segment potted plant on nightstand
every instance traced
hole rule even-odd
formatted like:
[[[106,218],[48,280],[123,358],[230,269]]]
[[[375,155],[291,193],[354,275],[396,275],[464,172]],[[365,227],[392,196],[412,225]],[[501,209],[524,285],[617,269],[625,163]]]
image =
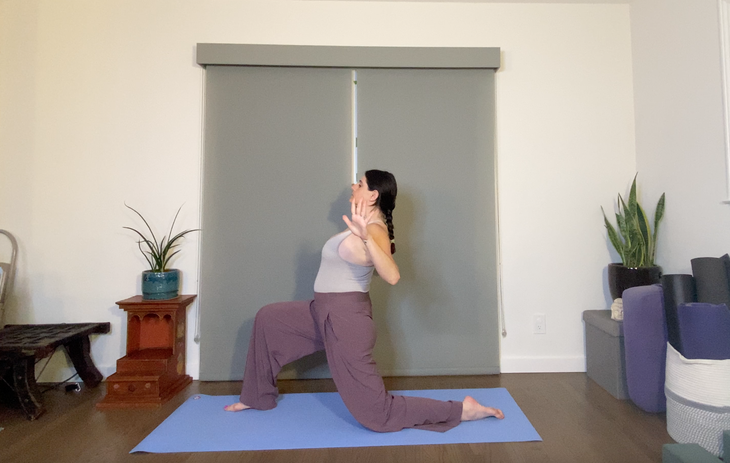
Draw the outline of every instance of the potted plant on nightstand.
[[[180,271],[176,269],[168,269],[169,261],[181,250],[176,249],[181,239],[186,235],[200,229],[187,229],[172,236],[175,223],[182,206],[178,210],[172,222],[169,234],[158,241],[149,224],[140,212],[125,204],[125,206],[137,214],[145,224],[149,233],[149,237],[133,227],[122,227],[136,233],[140,238],[138,244],[140,251],[148,262],[150,269],[142,273],[142,287],[143,299],[150,300],[161,300],[172,299],[178,296],[180,280]]]
[[[608,271],[608,281],[611,295],[614,300],[621,298],[623,291],[631,287],[659,283],[661,276],[661,268],[655,264],[655,258],[658,226],[663,217],[665,205],[665,193],[662,194],[656,206],[652,230],[646,213],[637,200],[636,187],[637,174],[634,178],[630,191],[627,204],[618,194],[618,212],[616,213],[617,229],[611,224],[602,208],[605,226],[608,232],[609,239],[621,258],[622,262],[609,264]]]

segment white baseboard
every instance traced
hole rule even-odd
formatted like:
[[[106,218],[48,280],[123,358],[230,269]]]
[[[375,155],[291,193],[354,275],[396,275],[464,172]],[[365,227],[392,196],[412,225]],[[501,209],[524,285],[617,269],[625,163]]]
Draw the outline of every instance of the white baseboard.
[[[499,367],[489,368],[483,368],[430,368],[402,369],[380,370],[381,376],[387,377],[392,376],[396,377],[401,376],[423,376],[474,375],[484,375],[499,374],[500,372]]]
[[[584,355],[575,357],[503,357],[501,360],[501,373],[538,373],[561,372],[586,372],[586,364]]]
[[[471,375],[499,374],[499,368],[455,368],[453,369],[445,368],[422,369],[379,369],[379,373],[384,377],[423,376]],[[277,378],[281,379],[292,379],[296,378],[307,379],[314,379],[331,378],[330,372],[325,364],[319,368],[315,368],[298,374],[293,371],[282,371]]]
[[[97,365],[97,369],[101,372],[105,379],[109,376],[110,376],[116,372],[116,364],[112,364],[114,365]]]
[[[506,357],[501,359],[501,373],[538,373],[561,372],[586,372],[585,357],[580,357]],[[381,370],[381,376],[421,376],[498,374],[500,371],[485,371],[481,369],[419,369],[415,370]],[[62,368],[52,372],[46,370],[40,379],[42,383],[59,382],[76,373],[72,366],[68,368]],[[116,364],[96,366],[105,378],[116,372]],[[329,372],[326,368],[303,375],[304,378],[329,378]],[[291,379],[297,375],[284,375],[279,379]],[[77,382],[81,380],[77,377],[71,381]]]

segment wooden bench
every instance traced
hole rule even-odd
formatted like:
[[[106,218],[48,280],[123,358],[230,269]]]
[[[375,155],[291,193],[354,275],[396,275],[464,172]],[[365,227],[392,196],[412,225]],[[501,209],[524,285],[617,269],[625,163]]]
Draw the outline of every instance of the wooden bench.
[[[93,388],[99,385],[103,377],[94,364],[90,354],[90,334],[105,334],[110,332],[110,322],[103,323],[43,324],[25,325],[8,325],[0,330],[0,373],[13,388],[28,419],[33,420],[39,417],[45,410],[35,377],[35,361],[51,355],[61,345],[65,348],[85,386]]]

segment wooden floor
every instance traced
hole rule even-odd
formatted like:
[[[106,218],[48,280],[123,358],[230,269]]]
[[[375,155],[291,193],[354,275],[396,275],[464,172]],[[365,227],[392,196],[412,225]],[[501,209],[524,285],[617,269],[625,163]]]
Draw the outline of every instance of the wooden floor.
[[[248,462],[264,463],[285,462],[400,462],[606,462],[629,463],[660,462],[662,444],[674,442],[667,434],[665,415],[644,413],[629,401],[618,401],[582,373],[551,373],[547,374],[507,374],[484,376],[386,378],[386,386],[391,390],[506,387],[542,438],[542,442],[520,443],[468,444],[244,452],[218,452],[163,454],[128,454],[131,450],[187,398],[192,394],[238,395],[240,383],[224,382],[195,382],[168,403],[157,409],[99,411],[93,405],[103,397],[104,387],[78,392],[48,391],[44,395],[47,412],[35,422],[26,421],[19,408],[0,404],[0,463],[40,462],[131,462],[138,463],[199,462],[203,463]],[[280,392],[330,392],[335,390],[331,380],[280,381]]]

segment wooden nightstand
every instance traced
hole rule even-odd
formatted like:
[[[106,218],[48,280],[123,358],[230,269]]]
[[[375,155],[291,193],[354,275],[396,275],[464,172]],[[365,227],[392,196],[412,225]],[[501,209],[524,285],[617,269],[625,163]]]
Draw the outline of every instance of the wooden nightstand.
[[[183,389],[192,382],[192,378],[185,374],[186,330],[186,309],[195,299],[197,295],[182,295],[170,300],[143,300],[141,296],[136,296],[117,302],[120,308],[127,312],[127,344],[126,355],[117,361],[117,372],[106,378],[107,393],[103,400],[96,404],[101,409],[158,407]]]

